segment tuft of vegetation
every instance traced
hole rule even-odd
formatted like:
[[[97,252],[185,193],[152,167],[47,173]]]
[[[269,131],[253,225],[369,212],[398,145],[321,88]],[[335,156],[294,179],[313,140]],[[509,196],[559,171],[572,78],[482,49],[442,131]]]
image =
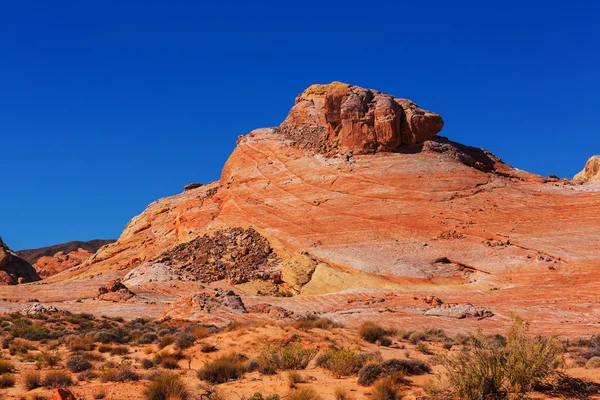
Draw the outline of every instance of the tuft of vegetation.
[[[52,370],[47,372],[42,381],[42,386],[52,388],[58,388],[70,386],[73,384],[72,376],[70,372],[62,370]]]
[[[176,374],[168,372],[164,372],[153,377],[150,383],[145,390],[144,393],[146,400],[188,400],[190,397],[188,390],[185,385],[180,376]]]
[[[337,325],[331,320],[327,318],[320,318],[315,315],[309,315],[296,320],[293,324],[294,328],[304,331],[308,331],[315,328],[319,329],[330,330]]]
[[[375,383],[371,392],[370,400],[399,400],[403,398],[400,393],[401,389],[401,385],[392,377],[385,377]]]
[[[100,377],[101,382],[120,382],[137,381],[141,378],[137,373],[133,371],[128,363],[124,363],[117,367],[112,367],[106,368],[101,372]]]
[[[358,384],[362,386],[370,386],[379,379],[386,377],[395,377],[397,378],[406,375],[421,375],[427,373],[431,373],[431,368],[425,361],[410,359],[390,359],[382,363],[375,363],[366,365],[359,371],[358,378]]]
[[[336,388],[334,392],[334,394],[335,400],[353,400],[354,398],[346,389],[342,388]]]
[[[439,399],[452,398],[459,398],[467,400],[476,400],[484,398],[504,398],[512,394],[520,396],[532,391],[554,372],[559,365],[562,346],[556,338],[534,337],[528,337],[528,325],[519,318],[515,318],[512,326],[506,339],[500,340],[498,336],[486,336],[478,334],[471,337],[471,350],[440,357],[440,362],[445,368],[443,379],[438,382],[432,382],[427,388],[428,393],[433,397]]]
[[[16,381],[15,377],[11,374],[4,374],[0,375],[0,388],[7,388],[15,386]]]
[[[330,351],[319,357],[318,364],[331,372],[334,377],[339,378],[355,375],[359,371],[362,366],[363,360],[361,353],[355,350],[347,348],[341,348],[343,349]]]
[[[359,333],[360,337],[366,341],[370,343],[376,343],[387,335],[387,331],[380,326],[371,321],[367,321],[360,326]]]
[[[25,388],[29,391],[33,390],[42,386],[42,378],[40,372],[36,371],[32,371],[25,373],[23,376],[23,381]]]
[[[245,363],[235,355],[228,355],[216,359],[216,360],[206,363],[204,367],[196,372],[198,379],[214,384],[219,384],[238,379],[242,377],[246,369]]]
[[[292,342],[282,346],[274,348],[270,345],[265,346],[258,357],[260,365],[270,365],[273,369],[286,370],[304,370],[317,353],[316,349],[303,347],[299,342]]]
[[[0,359],[0,374],[2,374],[13,373],[15,370],[15,366],[9,361]]]
[[[318,395],[316,391],[312,388],[308,387],[306,388],[300,389],[292,391],[289,395],[285,396],[287,400],[322,400],[322,397]]]
[[[86,359],[80,355],[75,354],[68,357],[66,361],[66,367],[75,373],[83,372],[92,368],[92,364]]]

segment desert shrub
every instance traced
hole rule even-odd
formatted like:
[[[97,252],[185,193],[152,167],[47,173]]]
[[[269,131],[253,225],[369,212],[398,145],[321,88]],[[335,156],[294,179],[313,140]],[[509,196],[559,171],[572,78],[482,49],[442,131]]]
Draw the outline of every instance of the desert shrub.
[[[345,389],[339,387],[335,389],[334,394],[335,400],[352,400],[355,398]]]
[[[219,350],[213,345],[206,344],[202,344],[200,350],[203,353],[209,353],[214,352]]]
[[[122,344],[127,341],[126,337],[126,333],[123,329],[119,328],[115,328],[111,329],[107,329],[97,332],[94,336],[94,341],[99,342],[103,344]]]
[[[98,352],[94,352],[86,351],[87,352],[83,352],[77,353],[82,357],[87,360],[90,361],[105,361],[105,356],[102,354]]]
[[[161,359],[161,364],[164,368],[169,369],[175,369],[179,368],[178,361],[175,357],[171,356],[166,356]]]
[[[42,379],[41,374],[37,371],[30,371],[24,374],[23,375],[23,382],[25,387],[28,391],[33,390],[42,386]]]
[[[117,355],[125,355],[129,354],[129,348],[125,346],[115,346],[110,349],[110,354],[114,356]]]
[[[106,397],[106,393],[104,389],[99,389],[98,391],[94,392],[93,397],[97,400],[101,400],[105,398]]]
[[[72,376],[70,372],[61,370],[53,370],[47,372],[42,381],[42,386],[47,387],[53,388],[57,388],[69,386],[73,384]]]
[[[15,386],[16,381],[15,377],[11,374],[4,374],[0,375],[0,388],[7,388]]]
[[[175,341],[175,337],[172,335],[164,335],[160,340],[158,345],[159,349],[162,349],[174,343]]]
[[[146,369],[150,369],[154,367],[154,363],[152,360],[144,358],[141,361],[142,368]]]
[[[107,368],[101,371],[100,378],[101,382],[117,382],[138,381],[140,378],[140,376],[132,370],[128,364],[122,364],[121,366],[114,368]]]
[[[112,346],[106,345],[100,345],[98,348],[98,352],[103,353],[108,353],[112,350]]]
[[[89,351],[93,350],[95,346],[94,339],[92,335],[80,335],[72,337],[68,340],[68,345],[71,351],[75,352],[76,351]]]
[[[72,371],[76,373],[88,370],[92,368],[92,364],[88,360],[84,358],[80,355],[75,354],[68,357],[66,361],[66,367]]]
[[[360,369],[358,376],[358,384],[362,386],[369,386],[379,379],[386,377],[397,377],[405,375],[419,375],[431,372],[431,367],[423,361],[410,359],[391,359],[379,364],[369,364]]]
[[[303,347],[299,342],[292,342],[283,346],[275,348],[270,345],[264,347],[259,356],[259,361],[262,365],[267,364],[275,369],[286,370],[298,370],[305,369],[310,361],[313,359],[317,352],[317,349],[307,348]]]
[[[303,377],[298,373],[293,371],[289,371],[287,376],[288,384],[290,388],[296,388],[297,383],[303,383],[304,381]]]
[[[428,335],[426,333],[418,331],[414,331],[416,332],[412,332],[409,336],[408,339],[412,344],[417,345],[419,342],[424,341],[428,339]]]
[[[242,377],[245,371],[245,363],[236,356],[234,355],[228,355],[216,359],[216,360],[206,363],[204,367],[197,372],[198,379],[214,384],[219,384],[238,379]]]
[[[259,362],[259,365],[257,369],[260,374],[265,375],[275,375],[277,372],[275,368],[268,364],[260,364]]]
[[[417,346],[417,350],[423,354],[428,355],[432,355],[433,353],[429,348],[426,343],[422,342],[419,342]]]
[[[181,377],[176,374],[165,372],[153,377],[153,378],[145,390],[144,395],[147,400],[186,400],[190,398],[189,393]]]
[[[358,372],[362,365],[362,357],[360,352],[352,349],[345,348],[328,352],[326,359],[321,365],[322,366],[329,371],[336,377],[341,377],[352,376]],[[318,359],[317,362],[322,361],[322,359]]]
[[[22,318],[14,321],[12,326],[11,331],[12,336],[19,338],[23,338],[29,340],[38,341],[43,340],[49,338],[50,331],[46,328],[39,324],[32,322],[31,320]]]
[[[470,400],[475,400],[489,397],[500,398],[509,393],[520,395],[531,391],[554,372],[560,363],[561,346],[559,341],[554,338],[535,337],[530,339],[527,335],[528,325],[516,317],[506,340],[500,340],[494,336],[484,336],[480,334],[471,337],[470,341],[471,345],[470,351],[464,351],[454,355],[448,355],[440,357],[441,364],[445,367],[444,381],[431,385],[428,389],[429,393],[440,397],[439,393],[443,393],[445,397],[452,397]]]
[[[364,340],[370,343],[375,343],[382,338],[388,334],[383,328],[371,321],[367,321],[360,326],[359,333],[360,337]]]
[[[306,331],[310,330],[314,328],[323,329],[329,330],[336,326],[333,321],[327,318],[320,318],[311,314],[310,316],[306,316],[297,320],[292,325],[297,329],[301,330]]]
[[[94,371],[90,369],[88,369],[77,374],[77,380],[82,382],[86,381],[90,381],[94,379],[98,378],[98,374]]]
[[[371,393],[370,400],[399,400],[403,398],[400,393],[401,387],[393,377],[386,377],[376,382],[372,389]]]
[[[589,369],[591,369],[600,368],[600,357],[596,356],[591,358],[585,363],[585,367]]]
[[[11,373],[15,371],[15,366],[10,361],[6,360],[0,359],[0,374],[4,374]]]
[[[146,332],[148,333],[144,333],[138,340],[138,344],[149,344],[153,343],[158,340],[158,336],[156,333],[152,332]]]
[[[393,341],[388,337],[386,336],[382,336],[377,342],[380,346],[387,347],[391,346],[393,343]]]
[[[193,335],[185,333],[181,333],[176,337],[175,342],[175,348],[183,350],[188,348],[192,346],[194,343],[196,339]]]
[[[286,398],[288,400],[322,400],[322,397],[318,395],[316,391],[312,388],[309,387],[301,389],[295,390],[289,394]]]
[[[62,358],[61,354],[55,351],[52,352],[48,351],[42,351],[35,357],[36,361],[36,368],[40,369],[45,366],[52,368],[58,365]]]
[[[35,350],[36,348],[34,345],[25,340],[19,339],[13,339],[8,346],[9,352],[12,356],[20,354],[22,355],[26,354],[31,350]]]
[[[267,395],[266,397],[262,397],[264,396],[259,392],[257,392],[252,395],[252,396],[247,399],[250,400],[280,400],[280,396],[276,394]]]

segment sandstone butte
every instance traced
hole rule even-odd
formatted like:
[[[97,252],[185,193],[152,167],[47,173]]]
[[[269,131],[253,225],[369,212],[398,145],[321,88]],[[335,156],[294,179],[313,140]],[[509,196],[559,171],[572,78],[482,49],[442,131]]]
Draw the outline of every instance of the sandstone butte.
[[[128,223],[117,242],[105,246],[79,266],[43,281],[27,285],[27,295],[60,308],[128,317],[165,315],[223,323],[234,318],[282,318],[314,311],[344,323],[372,319],[407,328],[436,327],[455,331],[496,330],[509,324],[513,312],[532,322],[532,331],[573,337],[597,333],[600,322],[598,280],[600,276],[600,186],[578,180],[547,178],[514,168],[485,150],[459,144],[438,135],[444,125],[440,115],[421,109],[411,101],[338,82],[327,85],[313,85],[299,95],[287,118],[278,127],[258,129],[240,137],[217,182],[191,185],[180,194],[158,200]],[[136,295],[123,302],[108,302],[97,299],[98,288],[118,278]],[[16,309],[23,289],[7,286],[0,288],[0,296],[10,300],[0,307]]]

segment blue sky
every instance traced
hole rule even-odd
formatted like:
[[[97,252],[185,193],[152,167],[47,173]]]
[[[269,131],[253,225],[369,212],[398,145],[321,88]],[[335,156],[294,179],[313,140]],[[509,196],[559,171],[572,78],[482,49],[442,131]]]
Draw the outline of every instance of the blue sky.
[[[180,192],[185,184],[195,181],[206,182],[218,179],[223,164],[234,147],[237,136],[258,127],[279,125],[297,94],[312,83],[343,81],[412,99],[421,106],[442,114],[446,123],[442,134],[459,142],[488,149],[516,167],[546,175],[573,176],[591,155],[600,153],[598,128],[600,52],[598,20],[600,6],[588,1],[499,1],[358,2],[350,1],[259,2],[233,1],[208,4],[199,1],[3,2],[0,12],[0,120],[2,191],[0,195],[0,234],[13,249],[32,248],[66,241],[118,237],[128,220],[156,199]]]

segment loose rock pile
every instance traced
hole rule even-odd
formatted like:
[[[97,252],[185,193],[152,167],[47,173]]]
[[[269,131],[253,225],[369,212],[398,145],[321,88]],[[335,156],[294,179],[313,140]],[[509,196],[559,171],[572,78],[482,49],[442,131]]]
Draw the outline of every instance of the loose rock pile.
[[[273,281],[275,283],[281,283],[280,259],[274,254],[269,242],[254,229],[230,228],[217,231],[213,236],[205,235],[187,243],[182,244],[165,252],[154,261],[167,264],[172,268],[181,273],[183,279],[188,279],[208,283],[228,279],[233,285],[255,280]]]

